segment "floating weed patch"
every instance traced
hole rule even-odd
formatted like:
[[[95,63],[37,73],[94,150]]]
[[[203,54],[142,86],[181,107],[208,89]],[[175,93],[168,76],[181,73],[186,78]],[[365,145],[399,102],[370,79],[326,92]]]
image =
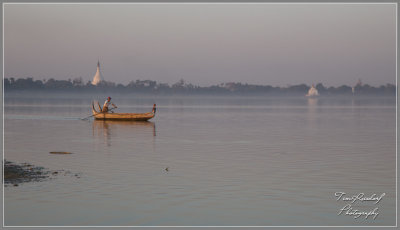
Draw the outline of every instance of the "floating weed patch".
[[[47,170],[43,167],[38,167],[27,163],[17,164],[6,160],[4,163],[4,182],[5,186],[12,185],[17,187],[20,183],[29,182],[37,182],[42,181],[46,179],[51,179],[57,176],[69,176],[77,178],[81,178],[81,174],[73,173],[72,172],[63,170],[51,171]]]
[[[14,184],[14,186],[18,185],[18,183],[34,181],[40,181],[48,177],[49,171],[45,171],[43,167],[36,167],[32,165],[25,163],[20,165],[13,163],[9,161],[5,161],[4,166],[4,183],[7,184]]]

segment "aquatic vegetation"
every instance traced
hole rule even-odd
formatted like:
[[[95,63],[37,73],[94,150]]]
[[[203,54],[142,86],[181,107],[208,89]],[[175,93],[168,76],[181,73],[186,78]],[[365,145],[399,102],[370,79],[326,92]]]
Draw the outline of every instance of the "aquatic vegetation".
[[[20,183],[25,182],[36,181],[40,181],[48,177],[49,171],[47,171],[42,167],[36,167],[30,164],[25,163],[20,165],[14,163],[9,161],[5,161],[4,164],[4,183],[7,184],[12,184],[16,186]]]
[[[81,177],[80,173],[73,173],[69,171],[61,170],[52,171],[48,170],[43,167],[35,166],[27,163],[19,164],[5,160],[4,165],[4,183],[6,186],[9,185],[17,186],[21,183],[28,182],[37,182],[45,180],[55,176],[62,175],[66,176],[69,175],[77,178]]]

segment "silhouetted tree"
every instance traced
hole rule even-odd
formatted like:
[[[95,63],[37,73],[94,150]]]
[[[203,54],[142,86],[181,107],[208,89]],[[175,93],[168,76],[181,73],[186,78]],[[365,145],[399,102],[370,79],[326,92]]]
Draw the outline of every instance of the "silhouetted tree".
[[[318,91],[320,95],[322,95],[326,94],[327,89],[324,87],[322,83],[318,83],[315,87]]]

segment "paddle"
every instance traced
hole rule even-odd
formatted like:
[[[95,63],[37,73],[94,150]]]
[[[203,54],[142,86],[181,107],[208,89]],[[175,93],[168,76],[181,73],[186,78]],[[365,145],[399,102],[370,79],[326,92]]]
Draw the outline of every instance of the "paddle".
[[[81,118],[81,120],[85,120],[91,117],[95,116],[95,114],[92,115],[84,118]],[[112,108],[109,110],[107,111],[113,111],[111,110],[116,109],[114,108],[116,107]]]

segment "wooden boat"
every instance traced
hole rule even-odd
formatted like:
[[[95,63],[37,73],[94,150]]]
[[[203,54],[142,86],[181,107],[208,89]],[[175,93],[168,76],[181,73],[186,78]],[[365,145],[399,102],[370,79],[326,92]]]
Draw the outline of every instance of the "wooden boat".
[[[156,104],[154,104],[152,111],[148,113],[117,113],[101,112],[102,110],[99,104],[97,102],[99,109],[99,111],[96,110],[93,101],[92,104],[92,116],[97,120],[108,120],[129,121],[146,121],[154,117],[156,112]]]

